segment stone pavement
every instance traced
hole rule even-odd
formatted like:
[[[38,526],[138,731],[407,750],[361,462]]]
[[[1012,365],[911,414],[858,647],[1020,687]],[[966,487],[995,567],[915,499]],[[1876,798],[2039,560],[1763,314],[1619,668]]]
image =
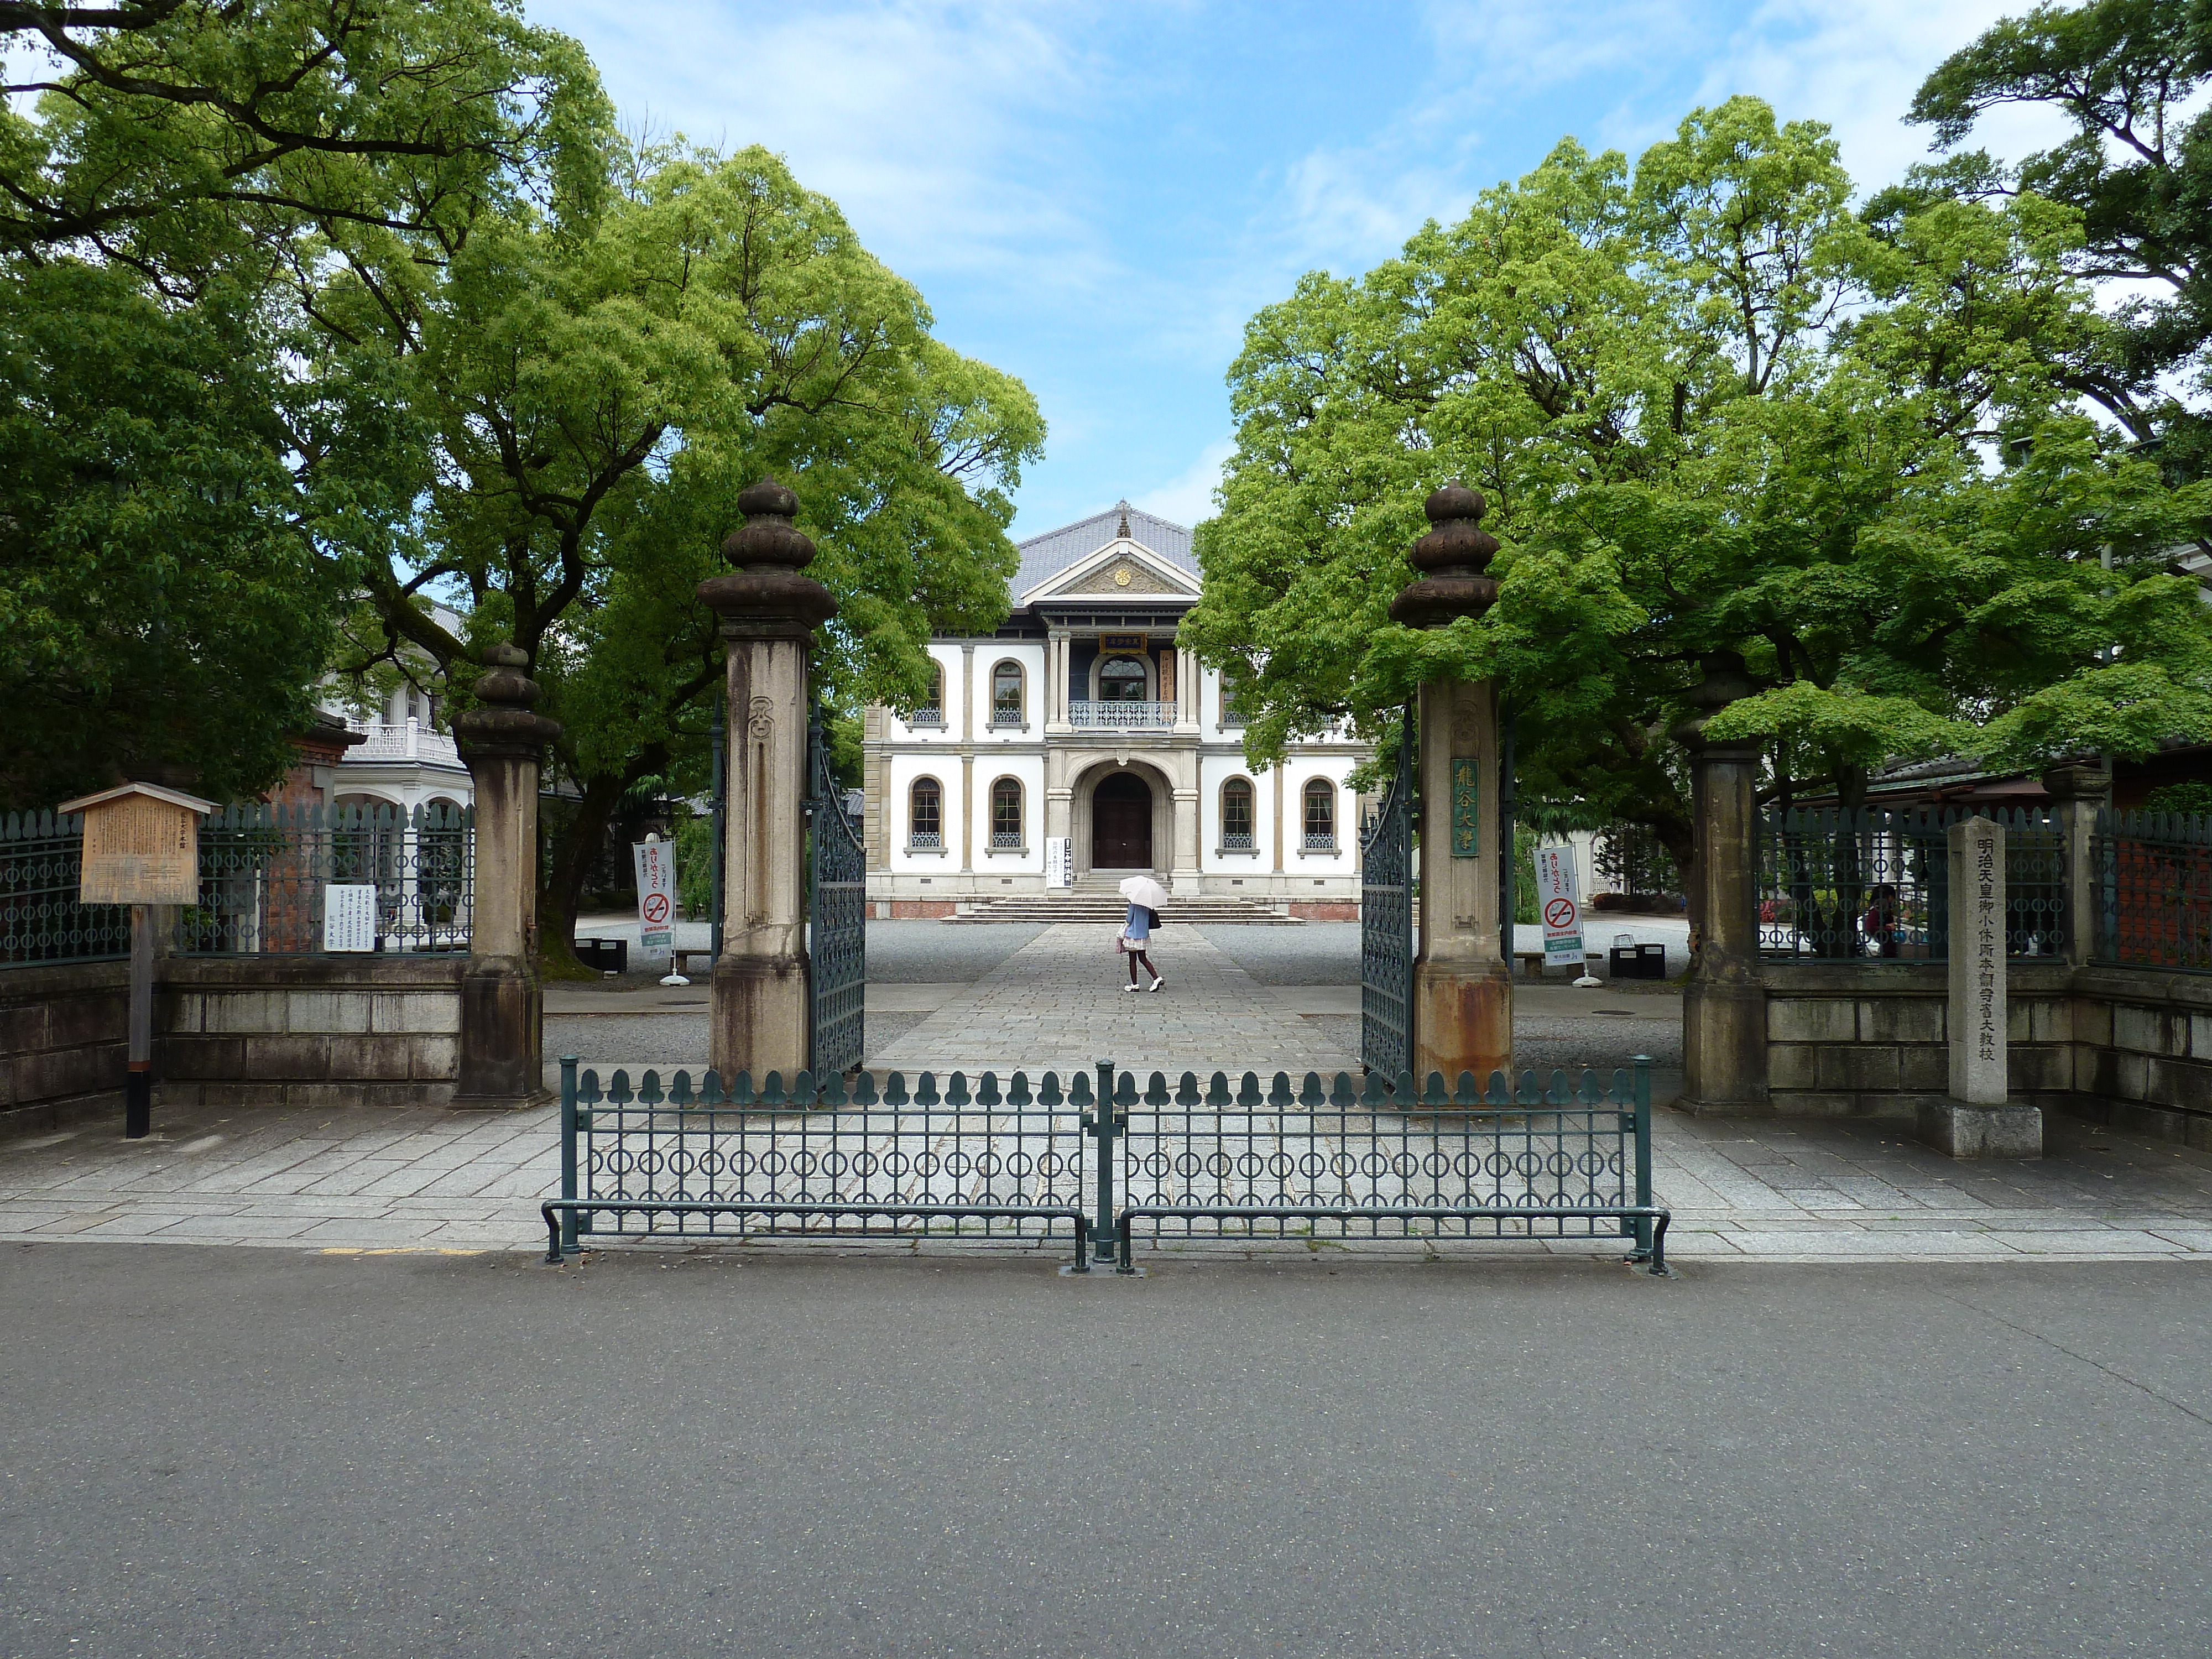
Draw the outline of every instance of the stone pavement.
[[[1108,1057],[1131,1069],[1322,1072],[1357,1069],[1357,1057],[1334,1040],[1344,1030],[1338,1021],[1323,1027],[1297,1012],[1297,1003],[1257,981],[1194,928],[1163,928],[1151,957],[1167,982],[1162,993],[1127,994],[1126,964],[1114,945],[1115,927],[1071,923],[1050,927],[973,983],[945,998],[922,1021],[872,1047],[866,1063],[875,1072],[1054,1070],[1066,1075]]]
[[[232,1243],[331,1250],[538,1251],[544,1237],[535,1201],[557,1187],[556,1115],[550,1109],[492,1116],[429,1109],[161,1109],[155,1137],[128,1143],[109,1124],[0,1142],[0,1241]],[[1662,1109],[1653,1125],[1659,1196],[1675,1211],[1668,1252],[1692,1271],[1700,1261],[1986,1261],[2195,1258],[2212,1262],[2212,1155],[2054,1116],[2048,1158],[2022,1164],[1959,1164],[1902,1139],[1893,1125],[1695,1119]],[[1573,1240],[1450,1246],[1452,1253],[1610,1255],[1619,1248]],[[746,1249],[908,1252],[915,1244],[852,1240],[776,1240]],[[1239,1243],[1181,1248],[1194,1256],[1305,1254],[1306,1245]],[[1351,1244],[1356,1255],[1427,1256],[1431,1247],[1419,1240]],[[932,1251],[1010,1248],[936,1239],[919,1247]]]

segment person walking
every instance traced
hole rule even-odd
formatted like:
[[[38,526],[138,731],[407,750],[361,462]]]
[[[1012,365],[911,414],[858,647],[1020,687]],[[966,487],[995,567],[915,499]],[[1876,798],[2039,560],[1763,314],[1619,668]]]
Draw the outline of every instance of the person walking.
[[[1151,931],[1158,922],[1158,914],[1149,907],[1132,902],[1121,938],[1121,946],[1127,954],[1129,978],[1126,990],[1133,994],[1147,988],[1139,982],[1139,964],[1151,977],[1150,990],[1156,993],[1161,990],[1164,982],[1149,957],[1147,948]]]
[[[1148,877],[1132,877],[1120,883],[1120,890],[1129,904],[1127,918],[1116,943],[1127,956],[1129,973],[1128,992],[1134,993],[1148,988],[1139,982],[1139,965],[1151,977],[1150,990],[1156,993],[1162,989],[1164,982],[1146,952],[1151,933],[1161,924],[1158,906],[1167,899],[1165,890]]]

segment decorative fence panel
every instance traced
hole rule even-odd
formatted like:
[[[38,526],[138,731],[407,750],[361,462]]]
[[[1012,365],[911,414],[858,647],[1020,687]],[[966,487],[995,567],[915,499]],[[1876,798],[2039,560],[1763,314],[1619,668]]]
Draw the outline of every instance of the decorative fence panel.
[[[1667,1211],[1652,1195],[1648,1060],[1611,1077],[1492,1079],[1417,1085],[1413,1077],[1243,1077],[1151,1074],[1148,1085],[1103,1061],[1091,1075],[937,1079],[924,1073],[910,1091],[902,1075],[766,1080],[646,1073],[636,1086],[620,1071],[605,1084],[572,1057],[562,1060],[562,1197],[542,1205],[551,1261],[574,1251],[581,1234],[679,1237],[868,1234],[1072,1241],[1077,1272],[1096,1259],[1132,1272],[1134,1237],[1187,1242],[1323,1237],[1626,1239],[1632,1259],[1663,1272]]]
[[[1796,808],[1763,817],[1758,833],[1758,897],[1761,957],[1771,959],[1947,961],[1948,957],[1948,828],[1969,817],[1991,817],[2007,830],[2007,956],[2029,958],[2063,954],[2070,921],[2067,915],[2064,830],[2045,809],[1899,808],[1895,809]]]
[[[1361,875],[1362,971],[1361,1062],[1370,1070],[1393,1076],[1412,1066],[1413,1055],[1413,941],[1414,786],[1412,754],[1416,726],[1414,711],[1409,708],[1402,720],[1396,774],[1372,818],[1363,827]]]
[[[80,815],[58,816],[49,811],[0,815],[0,966],[41,965],[117,959],[128,957],[131,915],[128,907],[79,903],[82,824]]]
[[[199,839],[199,901],[177,908],[173,948],[187,955],[317,954],[325,951],[325,911],[329,885],[373,889],[372,948],[385,952],[466,951],[473,900],[473,809],[245,803],[219,808],[201,823]],[[112,959],[128,954],[129,908],[76,903],[83,830],[79,817],[12,814],[0,823],[0,965]]]
[[[2212,819],[2201,816],[2107,810],[2098,812],[2090,851],[2092,890],[2096,896],[2096,925],[2092,939],[2091,959],[2102,963],[2160,968],[2185,972],[2212,972]]]

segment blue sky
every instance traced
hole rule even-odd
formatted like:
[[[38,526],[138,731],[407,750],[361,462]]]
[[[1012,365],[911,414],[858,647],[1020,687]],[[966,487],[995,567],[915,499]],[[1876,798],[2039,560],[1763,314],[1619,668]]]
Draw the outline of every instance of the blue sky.
[[[1185,524],[1203,517],[1232,432],[1224,377],[1249,316],[1316,267],[1354,274],[1388,257],[1426,217],[1456,217],[1480,188],[1528,170],[1562,134],[1635,154],[1697,106],[1745,91],[1767,97],[1786,118],[1828,121],[1863,186],[1886,182],[1924,153],[1925,136],[1899,119],[1920,80],[1942,58],[2023,1],[1715,3],[1654,0],[1531,7],[1468,0],[1366,6],[1119,0],[1110,4],[989,3],[989,0],[530,0],[532,19],[573,33],[590,49],[626,121],[730,149],[757,141],[785,154],[802,182],[837,199],[866,244],[927,295],[944,340],[1021,377],[1039,398],[1050,428],[1045,459],[1024,477],[1015,536],[1036,535],[1123,497]],[[1993,124],[1994,147],[2017,153],[2026,118]]]

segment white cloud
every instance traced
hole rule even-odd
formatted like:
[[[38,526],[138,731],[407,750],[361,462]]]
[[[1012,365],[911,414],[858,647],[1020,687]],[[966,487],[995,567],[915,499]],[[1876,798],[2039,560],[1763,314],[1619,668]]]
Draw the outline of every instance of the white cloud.
[[[1212,493],[1220,482],[1223,467],[1235,453],[1235,442],[1225,438],[1209,444],[1182,473],[1132,499],[1134,506],[1178,524],[1193,526],[1216,513]]]

